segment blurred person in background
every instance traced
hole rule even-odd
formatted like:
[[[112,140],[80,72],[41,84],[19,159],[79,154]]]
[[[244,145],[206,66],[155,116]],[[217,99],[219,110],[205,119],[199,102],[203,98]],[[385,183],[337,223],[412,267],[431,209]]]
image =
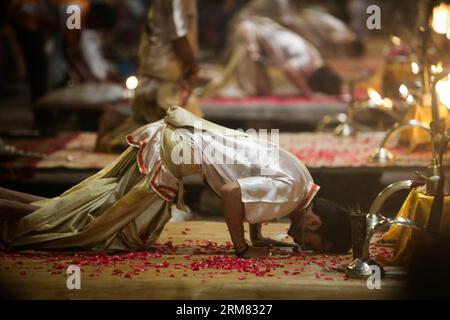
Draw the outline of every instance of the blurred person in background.
[[[60,36],[62,41],[62,52],[67,63],[70,67],[70,74],[80,81],[101,81],[106,79],[108,75],[108,69],[105,65],[105,61],[99,52],[101,32],[112,28],[115,23],[115,11],[111,5],[101,2],[95,2],[91,3],[87,0],[53,0],[49,1],[17,0],[11,0],[8,7],[8,19],[14,30],[22,51],[23,58],[25,62],[30,88],[31,97],[33,101],[45,94],[48,89],[49,60],[47,56],[47,40],[51,37]],[[79,5],[81,16],[81,29],[69,29],[66,24],[68,16],[67,9],[71,5]]]
[[[101,48],[103,34],[112,28],[115,23],[115,8],[105,2],[98,1],[92,2],[85,0],[52,0],[48,1],[28,0],[11,0],[6,4],[7,12],[7,23],[14,31],[21,53],[16,59],[24,61],[32,105],[52,88],[66,85],[71,79],[77,82],[99,82],[107,80],[113,72],[111,65],[103,56]],[[33,108],[35,124],[41,133],[50,133],[49,127],[52,127],[51,117],[47,111],[37,108]],[[68,22],[73,13],[69,8],[72,4],[79,7],[80,23],[79,28],[68,28]]]
[[[308,97],[316,93],[322,93],[332,95],[337,95],[341,94],[342,81],[339,75],[331,68],[325,65],[320,52],[310,43],[302,37],[267,17],[249,17],[238,24],[236,29],[237,37],[232,55],[221,76],[210,82],[204,90],[205,94],[213,92],[225,84],[234,73],[238,82],[247,95],[272,95],[272,87],[267,68],[272,66],[282,71],[287,80],[297,89],[298,94]]]
[[[230,32],[233,34],[241,22],[249,18],[256,17],[267,17],[300,36],[314,45],[320,51],[322,55],[327,57],[331,56],[358,55],[362,53],[362,43],[353,30],[342,21],[334,16],[323,10],[315,8],[303,7],[303,1],[293,0],[252,0],[240,10],[233,20],[230,27]],[[231,34],[230,38],[236,37]]]
[[[132,116],[124,119],[120,125],[114,127],[109,124],[116,121],[103,120],[112,118],[106,114],[101,118],[96,150],[107,152],[120,152],[126,148],[127,144],[123,137],[128,133],[146,123],[154,122],[163,118],[167,109],[172,105],[176,105],[184,107],[196,115],[201,116],[198,98],[191,94],[197,78],[198,68],[196,56],[198,50],[197,37],[197,2],[193,0],[152,0],[150,4],[144,30],[141,35],[140,45],[138,50],[139,64],[137,77],[139,82],[132,101]]]

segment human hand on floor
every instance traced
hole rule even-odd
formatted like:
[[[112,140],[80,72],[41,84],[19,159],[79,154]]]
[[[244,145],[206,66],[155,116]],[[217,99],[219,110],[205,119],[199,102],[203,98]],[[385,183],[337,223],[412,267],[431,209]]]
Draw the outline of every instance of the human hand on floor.
[[[258,238],[260,239],[252,240],[252,245],[255,247],[296,247],[297,245],[293,243],[289,243],[275,240],[268,238]]]
[[[238,254],[237,253],[238,257],[246,259],[257,258],[261,258],[273,256],[280,256],[287,255],[288,253],[284,251],[278,250],[269,250],[268,248],[248,246],[248,249],[242,253]]]

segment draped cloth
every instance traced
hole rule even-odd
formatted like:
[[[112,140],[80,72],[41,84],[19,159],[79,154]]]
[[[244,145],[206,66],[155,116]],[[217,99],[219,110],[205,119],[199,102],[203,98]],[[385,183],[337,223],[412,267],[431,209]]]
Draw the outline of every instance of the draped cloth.
[[[388,243],[392,243],[394,248],[394,254],[391,258],[377,257],[378,261],[386,265],[403,265],[408,263],[415,250],[419,250],[429,238],[423,231],[413,229],[395,225],[390,228],[388,232],[384,234],[382,240]],[[434,197],[427,195],[417,188],[412,190],[403,204],[397,216],[409,219],[423,225],[427,225]],[[442,218],[440,231],[444,234],[450,234],[450,196],[444,197],[444,213]]]
[[[115,161],[99,172],[70,189],[57,198],[32,203],[41,208],[17,221],[10,221],[3,223],[1,231],[3,240],[11,246],[16,247],[38,248],[42,250],[51,249],[129,250],[144,249],[153,243],[159,236],[171,216],[170,207],[176,193],[177,181],[163,166],[159,154],[159,143],[153,143],[152,154],[146,154],[138,144],[131,146]],[[143,157],[152,164],[151,171],[142,171],[135,161]],[[162,122],[153,124],[152,136],[146,136],[149,142],[161,133]],[[161,182],[161,176],[165,176],[164,182],[171,185],[166,187],[172,191],[161,196],[161,192],[164,188]],[[130,145],[134,142],[130,137]]]
[[[304,164],[294,156],[276,145],[242,132],[225,128],[200,118],[182,108],[170,107],[164,119],[143,126],[126,136],[129,148],[115,161],[99,172],[55,198],[34,203],[41,208],[17,221],[6,221],[1,226],[1,234],[4,241],[14,247],[33,247],[41,249],[80,249],[103,250],[107,249],[124,250],[145,249],[156,240],[171,216],[170,208],[175,198],[182,199],[183,177],[191,175],[201,175],[219,197],[222,186],[229,182],[237,181],[240,185],[242,201],[245,207],[245,219],[251,223],[261,223],[285,216],[294,210],[306,208],[318,190]],[[180,147],[183,152],[191,152],[202,157],[201,162],[179,160],[180,152],[173,151]]]
[[[182,108],[173,107],[168,110],[165,120],[167,127],[177,128],[173,131],[173,140],[179,146],[185,144],[181,151],[190,150],[194,155],[190,158],[194,164],[183,163],[178,170],[173,168],[172,172],[178,171],[183,176],[195,174],[201,174],[208,186],[220,197],[221,189],[226,183],[235,181],[239,183],[241,194],[241,199],[244,204],[246,220],[251,223],[259,223],[266,222],[286,216],[296,209],[302,209],[307,207],[319,189],[313,180],[304,164],[296,157],[282,148],[267,135],[262,137],[226,128],[200,118]],[[174,162],[182,162],[177,159],[180,148],[176,149],[171,144],[164,142],[166,153],[164,159],[170,159]]]

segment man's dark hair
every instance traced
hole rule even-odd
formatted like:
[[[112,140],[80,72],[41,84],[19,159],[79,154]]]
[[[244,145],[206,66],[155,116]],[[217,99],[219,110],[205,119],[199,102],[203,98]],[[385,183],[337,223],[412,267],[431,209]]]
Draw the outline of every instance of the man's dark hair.
[[[352,244],[351,235],[350,218],[349,211],[345,209],[333,202],[322,198],[316,198],[313,202],[312,206],[313,213],[320,217],[322,224],[319,230],[323,242],[332,244],[332,247],[328,250],[332,253],[342,254],[348,252]]]
[[[319,92],[331,95],[338,95],[341,93],[342,85],[342,80],[340,76],[331,68],[327,66],[322,66],[315,71],[307,80],[308,85],[313,92]]]

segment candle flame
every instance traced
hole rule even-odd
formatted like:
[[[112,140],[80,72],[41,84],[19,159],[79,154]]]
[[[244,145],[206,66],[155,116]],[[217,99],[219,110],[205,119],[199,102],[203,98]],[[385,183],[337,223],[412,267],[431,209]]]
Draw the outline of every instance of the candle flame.
[[[126,85],[127,89],[132,90],[136,89],[136,86],[137,88],[139,82],[136,76],[131,76],[126,79]]]
[[[433,8],[433,14],[431,23],[432,27],[436,33],[441,34],[447,34],[450,28],[450,11],[449,6],[443,3],[440,4],[440,5]]]
[[[409,94],[406,99],[407,103],[411,105],[414,104],[414,97],[410,94]]]
[[[419,65],[415,62],[412,62],[411,65],[411,69],[413,74],[418,74],[420,70],[420,69]]]
[[[391,99],[387,98],[383,98],[382,103],[383,106],[388,109],[393,109],[393,101]]]
[[[450,108],[450,81],[449,74],[447,77],[441,80],[436,83],[436,92],[438,96],[441,103],[445,105],[449,110]]]
[[[409,93],[409,91],[406,85],[402,84],[401,84],[399,88],[399,92],[402,98],[404,98],[404,99],[408,97]]]
[[[396,46],[400,46],[401,44],[401,39],[398,37],[393,35],[392,37],[391,35],[391,40],[392,44],[394,44]]]
[[[376,105],[382,105],[383,101],[382,97],[381,96],[377,91],[372,88],[368,88],[367,92],[368,92],[369,99]]]
[[[431,72],[434,74],[438,74],[442,72],[443,71],[442,62],[440,62],[436,65],[431,65]]]

